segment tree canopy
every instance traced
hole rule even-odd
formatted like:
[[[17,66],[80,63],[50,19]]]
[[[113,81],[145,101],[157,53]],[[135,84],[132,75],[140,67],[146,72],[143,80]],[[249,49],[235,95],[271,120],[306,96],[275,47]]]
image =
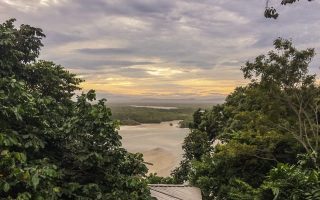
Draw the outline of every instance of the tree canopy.
[[[189,136],[185,139],[183,147],[185,152],[184,159],[176,170],[172,174],[175,180],[182,182],[187,181],[201,188],[205,199],[320,199],[319,140],[319,106],[320,88],[316,81],[316,76],[309,73],[309,65],[314,55],[314,49],[299,50],[293,46],[291,41],[280,38],[274,41],[275,50],[259,56],[252,62],[248,61],[242,69],[245,78],[251,81],[247,86],[237,88],[226,99],[225,103],[217,105],[204,112],[196,112]]]
[[[111,119],[111,110],[105,106],[106,99],[96,100],[96,93],[92,90],[77,96],[74,100],[75,90],[81,90],[79,85],[82,80],[66,70],[61,66],[49,61],[38,60],[44,34],[42,30],[28,25],[22,25],[17,29],[14,24],[15,19],[11,19],[0,25],[0,199],[17,199],[21,200],[36,199],[151,199],[144,177],[148,169],[143,163],[142,155],[129,153],[121,147],[121,138],[117,131],[119,124]]]

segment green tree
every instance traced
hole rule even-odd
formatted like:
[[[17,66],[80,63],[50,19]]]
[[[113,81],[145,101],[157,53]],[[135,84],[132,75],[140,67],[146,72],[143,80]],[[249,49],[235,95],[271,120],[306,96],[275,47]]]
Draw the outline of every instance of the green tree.
[[[206,132],[203,132],[195,129],[191,131],[188,136],[184,139],[183,145],[182,147],[185,153],[184,153],[183,157],[184,159],[180,162],[180,166],[173,170],[172,175],[176,183],[182,183],[188,180],[188,172],[190,171],[191,161],[196,160],[200,160],[203,155],[210,151],[210,143],[207,136]]]
[[[106,107],[104,99],[96,101],[96,96],[94,91],[83,93],[73,100],[74,92],[80,89],[79,84],[82,80],[78,79],[75,74],[71,74],[62,67],[51,62],[37,60],[42,44],[41,39],[45,36],[41,29],[32,27],[28,25],[21,25],[19,29],[14,27],[14,19],[11,19],[0,25],[0,199],[122,199],[150,199],[147,183],[144,179],[147,169],[143,163],[142,155],[129,153],[121,147],[121,138],[118,134],[118,122],[111,119],[111,110]]]
[[[280,120],[275,126],[280,129],[289,133],[303,146],[307,154],[315,156],[313,157],[315,167],[319,166],[318,157],[320,137],[319,128],[319,121],[318,119],[320,102],[319,101],[320,89],[316,82],[316,75],[310,75],[308,72],[308,66],[315,54],[313,49],[309,49],[300,51],[295,48],[289,40],[276,39],[274,43],[276,51],[278,52],[270,51],[267,56],[258,56],[254,62],[247,62],[245,67],[242,68],[245,78],[249,79],[254,83],[258,83],[263,89],[268,91],[267,94],[273,98],[278,100],[278,104],[282,105],[287,109],[288,115]]]
[[[295,166],[299,159],[298,154],[309,154],[308,168],[302,168],[301,171],[312,169],[317,171],[319,166],[318,149],[319,138],[318,129],[318,107],[319,87],[316,83],[315,75],[308,74],[308,67],[314,55],[314,49],[300,50],[296,49],[289,40],[277,39],[274,43],[276,51],[271,51],[266,55],[259,56],[252,62],[247,62],[242,69],[245,78],[252,80],[247,86],[238,88],[226,98],[225,103],[205,112],[202,117],[198,127],[191,130],[195,132],[200,131],[208,141],[219,140],[224,143],[201,152],[201,156],[194,157],[190,156],[186,160],[188,164],[183,173],[193,185],[199,186],[202,190],[205,199],[246,199],[250,197],[260,199],[274,198],[274,194],[270,192],[261,193],[263,185],[268,185],[266,181],[272,170],[276,170],[280,163],[284,163],[289,166]],[[204,142],[196,137],[189,137],[190,147],[199,147]],[[185,148],[185,155],[194,155],[194,148]],[[269,185],[276,182],[277,178],[273,177],[269,180]],[[286,186],[280,188],[284,191]],[[211,130],[215,130],[213,135]]]
[[[195,129],[199,128],[200,124],[201,125],[203,114],[203,110],[200,108],[199,108],[194,112],[193,117],[193,121],[191,125],[191,128]]]
[[[226,125],[229,113],[225,110],[225,106],[221,105],[216,105],[214,106],[213,106],[210,112],[206,112],[204,118],[204,123],[202,123],[202,129],[206,132],[208,136],[210,141],[212,141],[218,138],[219,136],[224,130],[225,125]]]

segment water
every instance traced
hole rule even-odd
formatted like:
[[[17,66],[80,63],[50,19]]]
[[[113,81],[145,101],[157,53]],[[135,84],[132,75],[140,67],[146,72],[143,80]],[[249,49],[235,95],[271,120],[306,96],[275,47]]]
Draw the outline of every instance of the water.
[[[128,151],[133,153],[140,152],[144,154],[144,161],[154,164],[152,165],[146,165],[149,169],[149,173],[156,173],[161,176],[166,176],[170,175],[171,170],[178,166],[182,158],[183,151],[182,148],[182,144],[184,139],[187,135],[190,129],[180,128],[178,126],[178,121],[172,121],[170,122],[163,122],[159,124],[143,124],[136,126],[121,126],[119,132],[122,137],[122,144]]]
[[[176,107],[162,106],[144,106],[134,105],[130,105],[131,107],[142,108],[148,108],[159,109],[166,110],[170,110],[179,109]]]

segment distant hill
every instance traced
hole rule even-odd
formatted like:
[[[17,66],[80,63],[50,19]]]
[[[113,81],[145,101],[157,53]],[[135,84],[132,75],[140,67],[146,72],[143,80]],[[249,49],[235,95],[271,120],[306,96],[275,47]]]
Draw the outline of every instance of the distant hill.
[[[100,98],[106,98],[110,104],[120,104],[118,103],[124,104],[164,104],[162,103],[169,104],[212,104],[210,105],[222,103],[226,100],[225,99],[226,95],[222,94],[214,94],[209,96],[203,97],[196,96],[190,97],[165,98],[146,97],[142,96],[122,95],[117,95],[100,91],[97,91],[97,96]]]

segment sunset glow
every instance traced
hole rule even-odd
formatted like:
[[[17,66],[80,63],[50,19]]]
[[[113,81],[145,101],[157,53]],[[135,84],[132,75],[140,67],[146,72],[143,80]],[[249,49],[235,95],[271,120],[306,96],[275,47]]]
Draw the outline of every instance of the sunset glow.
[[[320,40],[312,34],[320,32],[320,27],[316,20],[310,20],[316,17],[311,10],[320,10],[320,3],[316,2],[312,4],[301,3],[305,6],[290,7],[290,12],[304,14],[304,19],[292,20],[293,15],[285,14],[275,22],[261,17],[264,7],[264,1],[255,1],[243,7],[245,0],[233,1],[173,1],[169,0],[159,1],[132,0],[108,1],[99,0],[94,4],[88,4],[84,1],[48,0],[5,0],[0,3],[0,17],[3,21],[12,16],[17,18],[18,22],[42,27],[47,36],[43,42],[45,46],[42,51],[41,59],[50,60],[65,67],[85,80],[82,86],[85,90],[94,89],[102,96],[112,100],[115,95],[124,98],[135,96],[143,98],[190,98],[199,99],[225,96],[233,91],[235,87],[242,86],[247,83],[242,77],[241,66],[258,55],[266,52],[272,48],[272,41],[278,37],[292,38],[296,45],[303,47],[314,47],[319,50]],[[303,30],[303,34],[295,35],[290,31],[298,27]],[[288,8],[281,6],[281,12],[286,13]],[[312,71],[317,73],[318,67],[312,66]],[[292,23],[286,23],[290,19]],[[319,56],[314,59],[319,60]]]

